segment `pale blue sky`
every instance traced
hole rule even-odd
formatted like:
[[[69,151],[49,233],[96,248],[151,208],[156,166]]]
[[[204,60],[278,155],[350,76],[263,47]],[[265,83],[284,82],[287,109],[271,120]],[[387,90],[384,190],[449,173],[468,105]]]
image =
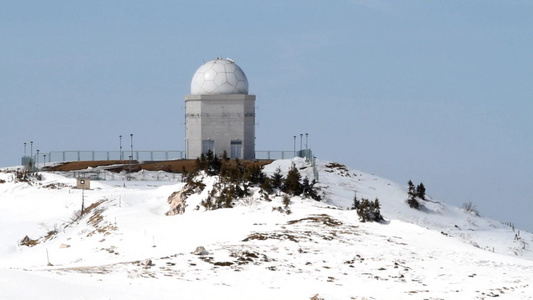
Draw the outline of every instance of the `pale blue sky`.
[[[135,134],[135,146],[139,149],[184,149],[183,98],[190,90],[190,81],[195,71],[203,62],[219,57],[232,57],[248,76],[251,93],[257,94],[257,150],[292,150],[294,134],[310,133],[309,144],[318,158],[335,161],[406,184],[410,178],[416,183],[422,181],[434,198],[456,205],[472,200],[483,214],[533,231],[533,137],[531,117],[533,110],[533,1],[445,1],[105,1],[0,1],[0,97],[1,101],[0,166],[18,165],[23,152],[23,143],[33,140],[36,148],[46,152],[57,150],[116,150],[119,135]]]

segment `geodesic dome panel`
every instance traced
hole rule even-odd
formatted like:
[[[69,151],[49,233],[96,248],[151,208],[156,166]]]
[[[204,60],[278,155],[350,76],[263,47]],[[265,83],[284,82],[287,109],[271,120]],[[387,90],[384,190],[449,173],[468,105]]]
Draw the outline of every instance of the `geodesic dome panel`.
[[[208,62],[198,68],[193,77],[191,84],[191,95],[208,95],[231,94],[248,94],[248,81],[245,74],[239,66],[235,64],[233,60],[217,58],[217,59]]]

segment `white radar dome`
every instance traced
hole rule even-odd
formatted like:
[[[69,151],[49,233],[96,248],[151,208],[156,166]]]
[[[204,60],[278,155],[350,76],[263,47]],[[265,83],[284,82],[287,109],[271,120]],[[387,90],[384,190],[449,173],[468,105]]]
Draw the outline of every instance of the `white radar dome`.
[[[248,94],[248,81],[246,75],[238,65],[231,59],[226,59],[218,58],[204,64],[198,68],[193,77],[191,84],[191,95],[209,95],[232,94]]]

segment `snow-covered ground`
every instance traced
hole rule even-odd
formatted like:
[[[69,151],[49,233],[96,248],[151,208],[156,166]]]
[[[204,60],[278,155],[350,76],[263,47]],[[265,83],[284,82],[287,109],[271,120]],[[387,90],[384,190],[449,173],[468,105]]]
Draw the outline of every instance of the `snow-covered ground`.
[[[261,201],[257,194],[241,201],[234,208],[204,211],[196,206],[208,193],[190,196],[184,215],[165,216],[169,208],[167,197],[184,186],[173,174],[143,172],[130,181],[115,175],[112,180],[91,182],[91,190],[83,192],[87,212],[80,220],[75,213],[81,209],[82,191],[75,188],[76,180],[59,174],[42,173],[43,179],[31,185],[24,182],[15,183],[13,173],[0,172],[0,206],[0,299],[312,299],[401,299],[487,299],[493,297],[508,299],[533,299],[533,253],[530,246],[533,235],[432,199],[423,202],[420,210],[411,209],[406,203],[408,187],[331,162],[317,161],[323,202],[292,197],[289,215],[272,209],[282,206],[282,197],[273,197],[271,202]],[[360,223],[356,211],[350,210],[355,191],[359,198],[380,199],[384,223]],[[294,162],[304,177],[313,178],[313,169],[302,159],[276,161],[264,168],[265,173],[272,174],[279,166],[285,173]],[[37,243],[31,247],[19,245],[25,236]],[[198,246],[206,247],[207,255],[192,254]],[[213,177],[204,179],[207,186],[213,183]]]

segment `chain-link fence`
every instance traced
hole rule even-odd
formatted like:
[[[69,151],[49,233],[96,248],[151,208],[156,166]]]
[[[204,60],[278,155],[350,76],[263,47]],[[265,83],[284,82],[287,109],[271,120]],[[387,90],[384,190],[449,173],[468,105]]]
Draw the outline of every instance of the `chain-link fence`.
[[[73,150],[71,151],[53,151],[46,153],[38,153],[35,157],[35,163],[39,164],[57,162],[80,161],[94,161],[117,160],[125,160],[148,161],[160,161],[180,159],[185,159],[185,151],[174,150],[168,151],[163,150],[147,151],[91,151]]]
[[[31,161],[34,165],[45,165],[48,163],[77,161],[95,161],[118,160],[153,161],[162,161],[182,159],[186,158],[185,151],[173,150],[167,151],[163,150],[147,151],[91,151],[74,150],[70,151],[53,151],[46,153],[38,152]],[[270,150],[256,151],[255,156],[257,160],[265,160],[288,159],[295,157],[302,157],[311,162],[314,170],[315,179],[318,181],[318,173],[315,164],[315,158],[310,148],[297,151]]]

